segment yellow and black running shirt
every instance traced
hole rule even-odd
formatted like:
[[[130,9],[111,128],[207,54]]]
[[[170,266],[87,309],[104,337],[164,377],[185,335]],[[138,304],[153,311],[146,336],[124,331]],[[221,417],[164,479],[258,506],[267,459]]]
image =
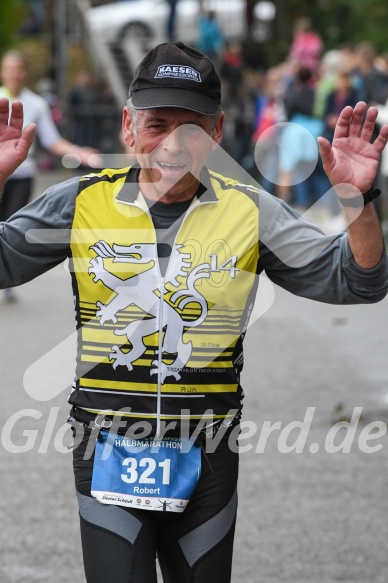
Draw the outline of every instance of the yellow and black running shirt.
[[[164,276],[159,267],[156,233],[148,207],[138,189],[135,170],[124,171],[110,170],[82,179],[75,209],[71,240],[72,269],[79,331],[77,381],[69,402],[92,413],[118,414],[134,421],[147,420],[156,427],[158,423],[188,419],[194,423],[201,419],[217,420],[231,417],[240,410],[242,393],[239,381],[241,366],[241,336],[246,328],[255,286],[258,258],[258,209],[255,192],[213,173],[205,174],[202,196],[195,198],[188,209],[176,235]]]

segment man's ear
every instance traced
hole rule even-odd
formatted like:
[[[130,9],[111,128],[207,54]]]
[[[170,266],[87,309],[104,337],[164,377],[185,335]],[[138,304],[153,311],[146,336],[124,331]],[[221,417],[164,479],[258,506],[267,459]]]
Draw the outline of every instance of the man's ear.
[[[225,119],[224,112],[221,112],[221,113],[214,128],[213,128],[211,136],[213,141],[213,145],[212,150],[216,148],[216,144],[220,144],[222,140],[223,135],[224,119]]]
[[[127,106],[123,107],[122,124],[122,129],[123,139],[126,145],[131,148],[134,146],[134,131],[132,118],[130,114],[129,110]]]

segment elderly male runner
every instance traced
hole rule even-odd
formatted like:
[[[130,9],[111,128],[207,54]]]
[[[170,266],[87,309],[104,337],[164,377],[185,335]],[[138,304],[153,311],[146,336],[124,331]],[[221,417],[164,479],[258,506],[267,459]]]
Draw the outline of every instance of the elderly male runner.
[[[156,46],[138,66],[130,90],[130,99],[123,112],[123,134],[129,148],[136,151],[138,164],[130,168],[110,169],[56,185],[0,226],[1,264],[1,287],[15,286],[32,279],[69,257],[76,308],[78,347],[76,379],[69,399],[74,430],[83,429],[73,456],[86,578],[89,583],[156,583],[156,554],[166,583],[227,583],[231,577],[231,561],[237,502],[238,451],[232,444],[237,435],[243,394],[239,381],[242,364],[242,341],[248,322],[259,273],[264,271],[273,282],[300,296],[330,303],[364,303],[380,301],[387,293],[388,273],[386,254],[372,199],[379,194],[372,188],[380,156],[388,138],[388,127],[384,126],[374,143],[370,143],[377,112],[363,103],[345,108],[339,118],[332,145],[319,138],[320,151],[328,177],[336,189],[349,223],[348,233],[330,237],[295,215],[293,210],[265,192],[216,173],[205,167],[209,153],[221,143],[224,115],[220,110],[220,81],[207,56],[178,42]],[[0,101],[0,186],[25,157],[32,140],[33,126],[23,127],[22,105],[14,104],[8,126],[8,102]],[[57,240],[48,244],[47,230],[60,229]],[[189,447],[186,439],[199,428]],[[206,448],[209,439],[218,447]]]

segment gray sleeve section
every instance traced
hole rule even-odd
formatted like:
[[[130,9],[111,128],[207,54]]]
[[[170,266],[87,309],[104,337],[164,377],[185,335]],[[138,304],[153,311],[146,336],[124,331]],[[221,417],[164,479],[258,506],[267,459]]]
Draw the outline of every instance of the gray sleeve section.
[[[123,509],[113,505],[108,505],[102,504],[93,498],[82,494],[76,491],[80,515],[85,521],[110,531],[126,539],[129,543],[134,544],[139,533],[142,525],[140,521],[128,512]]]
[[[264,271],[273,282],[296,295],[323,302],[336,304],[367,303],[377,302],[384,298],[388,291],[388,259],[385,251],[377,267],[368,270],[360,268],[353,259],[346,233],[327,236],[316,226],[299,217],[290,207],[270,195],[260,192],[260,249],[259,272]]]
[[[13,287],[31,280],[65,260],[69,253],[70,231],[73,221],[75,205],[79,184],[79,178],[77,177],[51,187],[41,196],[16,213],[6,223],[0,223],[0,288]]]
[[[227,505],[216,515],[181,538],[179,542],[182,551],[188,563],[191,567],[203,556],[215,546],[226,536],[233,524],[236,515],[237,507],[237,489]]]

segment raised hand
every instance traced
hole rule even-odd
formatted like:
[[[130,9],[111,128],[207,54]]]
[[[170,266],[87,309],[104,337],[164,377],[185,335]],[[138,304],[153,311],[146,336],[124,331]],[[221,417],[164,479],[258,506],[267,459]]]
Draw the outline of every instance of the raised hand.
[[[368,108],[364,102],[358,102],[354,108],[348,106],[343,109],[339,117],[336,125],[332,144],[324,138],[320,137],[318,141],[323,164],[326,173],[333,186],[345,184],[355,187],[353,193],[349,189],[349,196],[355,196],[355,190],[362,193],[367,192],[375,179],[381,154],[388,140],[388,124],[382,127],[378,136],[371,144],[371,140],[378,112],[375,107]],[[345,191],[341,191],[341,196],[346,196]]]
[[[23,161],[27,157],[28,151],[34,139],[35,124],[30,124],[23,129],[23,105],[19,102],[13,102],[10,113],[9,102],[6,98],[0,98],[0,187],[6,180]]]

